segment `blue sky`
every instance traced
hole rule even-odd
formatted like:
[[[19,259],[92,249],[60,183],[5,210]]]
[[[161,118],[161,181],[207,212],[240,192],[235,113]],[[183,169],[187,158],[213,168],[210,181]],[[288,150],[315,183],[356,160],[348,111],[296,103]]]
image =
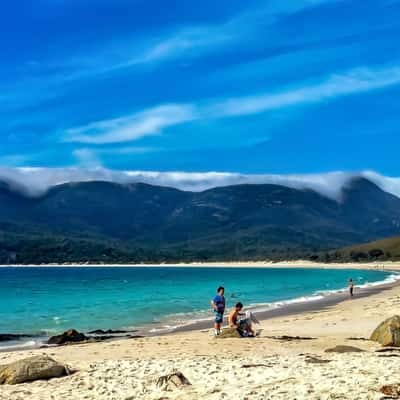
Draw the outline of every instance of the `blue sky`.
[[[279,174],[371,170],[394,176],[399,176],[398,158],[400,115],[400,0],[280,0],[248,1],[90,0],[16,0],[2,4],[0,19],[0,165],[4,167],[71,167],[166,171],[220,171]]]

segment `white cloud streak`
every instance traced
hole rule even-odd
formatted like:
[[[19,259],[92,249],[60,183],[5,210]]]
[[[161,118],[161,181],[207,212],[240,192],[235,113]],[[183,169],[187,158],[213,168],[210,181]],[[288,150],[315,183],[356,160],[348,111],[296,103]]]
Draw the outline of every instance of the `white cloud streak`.
[[[246,11],[220,23],[188,26],[168,33],[164,33],[160,38],[144,39],[143,43],[138,43],[133,46],[134,50],[126,51],[128,58],[113,62],[100,71],[102,73],[143,64],[151,64],[164,62],[175,58],[190,57],[199,57],[217,51],[222,47],[232,47],[248,41],[253,41],[259,37],[260,32],[283,16],[289,15],[310,7],[314,7],[326,3],[334,2],[338,0],[272,0],[258,8]],[[132,44],[128,47],[132,50]]]
[[[332,75],[313,83],[303,83],[303,85],[278,92],[266,93],[251,96],[231,98],[222,100],[209,99],[197,104],[172,104],[162,105],[119,118],[93,122],[83,126],[67,130],[66,141],[76,142],[88,144],[107,144],[134,141],[150,135],[161,134],[164,129],[196,120],[203,120],[250,115],[297,105],[301,105],[328,101],[334,98],[362,93],[400,84],[400,65],[377,69],[359,68],[350,70],[344,73]]]
[[[61,81],[67,82],[85,80],[102,75],[133,67],[150,67],[174,60],[186,63],[194,59],[225,50],[234,49],[238,46],[255,44],[266,27],[274,24],[280,17],[289,15],[314,6],[339,1],[337,0],[271,0],[258,8],[240,13],[219,23],[207,24],[188,25],[178,29],[163,30],[142,36],[136,34],[132,36],[126,35],[122,38],[90,48],[86,47],[62,58],[50,58],[42,61],[32,60],[25,64],[24,79],[17,84],[10,85],[7,89],[7,94],[0,96],[0,100],[4,99],[5,106],[11,110],[37,103],[38,99],[46,100],[58,97],[65,91],[59,87]],[[39,71],[41,78],[36,79]]]
[[[194,57],[199,57],[222,46],[234,41],[234,37],[230,33],[220,29],[217,29],[213,26],[198,26],[183,29],[168,34],[161,38],[151,40],[147,43],[141,44],[134,54],[128,59],[106,66],[101,72],[103,73],[143,64],[151,64],[164,62],[172,59],[190,55]]]
[[[149,135],[156,135],[169,126],[181,124],[195,119],[196,117],[193,107],[189,105],[168,104],[162,105],[124,117],[93,122],[83,126],[67,130],[67,141],[91,144],[106,144],[133,141]]]
[[[340,200],[341,191],[355,177],[365,177],[386,191],[400,197],[400,178],[383,176],[373,171],[366,171],[359,173],[335,172],[316,174],[295,174],[283,175],[261,174],[244,174],[224,172],[189,172],[177,171],[169,172],[147,171],[121,171],[98,168],[90,169],[76,168],[0,168],[0,180],[8,182],[18,190],[33,196],[43,195],[50,187],[65,183],[97,181],[113,182],[122,184],[135,183],[145,183],[153,185],[166,186],[188,191],[201,191],[217,187],[241,184],[275,184],[297,189],[307,189],[316,191],[322,195],[331,199]]]
[[[326,101],[337,97],[355,94],[380,89],[400,83],[400,67],[397,66],[376,70],[365,68],[359,68],[351,70],[343,74],[335,74],[320,82],[276,93],[268,93],[259,95],[228,99],[210,106],[209,111],[209,115],[217,117],[249,115],[296,105]]]
[[[178,29],[162,30],[143,36],[136,35],[132,36],[126,35],[122,38],[105,43],[101,43],[101,46],[75,53],[62,59],[50,59],[40,63],[34,59],[27,63],[26,76],[39,70],[50,71],[56,71],[54,75],[50,73],[44,83],[40,82],[40,90],[32,97],[35,102],[39,95],[46,98],[54,96],[55,89],[52,84],[58,86],[61,80],[72,81],[83,79],[127,68],[138,66],[151,66],[174,60],[181,60],[185,63],[190,59],[204,56],[220,50],[251,42],[257,42],[260,34],[265,28],[274,23],[281,17],[295,13],[307,8],[338,1],[339,0],[269,0],[266,4],[248,11],[244,11],[219,23],[187,25]],[[19,88],[26,99],[26,83]],[[51,84],[47,94],[43,95],[43,87]],[[14,90],[10,90],[10,95],[7,95],[7,101],[15,96]]]

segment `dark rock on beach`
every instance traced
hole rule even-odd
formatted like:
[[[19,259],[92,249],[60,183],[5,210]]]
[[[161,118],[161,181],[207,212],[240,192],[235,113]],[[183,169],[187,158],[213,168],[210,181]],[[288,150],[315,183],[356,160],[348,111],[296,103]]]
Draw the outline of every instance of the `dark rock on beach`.
[[[325,350],[326,353],[358,353],[363,352],[365,351],[361,349],[356,347],[344,345],[337,345],[337,346]]]
[[[347,340],[356,341],[369,341],[370,339],[362,337],[349,337],[351,338],[347,338]]]
[[[268,336],[267,338],[271,339],[285,342],[288,341],[300,341],[311,340],[315,340],[315,338],[311,337],[292,336],[284,335],[282,336]]]
[[[7,341],[18,340],[22,338],[26,338],[31,337],[30,335],[20,334],[0,334],[0,342]]]
[[[101,335],[91,336],[87,337],[87,341],[92,342],[98,342],[121,338],[132,339],[142,338],[145,336],[139,335],[133,335],[128,334],[124,335],[120,335],[118,336],[112,335]]]
[[[92,342],[97,342],[109,340],[119,338],[141,338],[144,336],[138,335],[131,335],[128,331],[112,330],[97,330],[88,332],[88,336],[83,333],[79,332],[74,329],[70,329],[62,334],[50,337],[46,344],[55,345],[64,345],[69,343]]]
[[[133,332],[137,332],[135,331],[116,330],[107,329],[109,330],[96,329],[98,330],[91,331],[87,333],[89,334],[102,335],[121,334],[127,334]]]
[[[320,357],[312,356],[310,355],[305,358],[305,362],[311,364],[326,364],[331,362],[331,360],[324,359],[318,358]]]
[[[173,373],[159,377],[156,382],[156,386],[161,389],[167,391],[171,391],[175,389],[179,389],[184,387],[187,386],[191,386],[191,382],[187,379],[183,373],[179,371],[177,371],[173,372]]]
[[[84,334],[79,332],[74,329],[71,329],[59,335],[58,335],[51,337],[50,338],[47,343],[50,344],[57,345],[61,345],[69,343],[73,343],[82,342],[88,340],[88,338]]]
[[[5,384],[13,385],[31,381],[61,377],[69,374],[68,368],[47,356],[36,356],[16,361],[12,363],[0,366],[0,385]]]

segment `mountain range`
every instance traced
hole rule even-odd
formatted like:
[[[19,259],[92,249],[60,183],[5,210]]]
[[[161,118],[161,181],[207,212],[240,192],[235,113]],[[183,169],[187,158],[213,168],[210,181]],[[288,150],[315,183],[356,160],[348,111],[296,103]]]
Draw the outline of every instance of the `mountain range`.
[[[400,234],[400,198],[386,192],[365,178],[357,177],[343,188],[339,199],[333,200],[311,190],[302,190],[269,184],[218,187],[201,192],[191,192],[139,183],[131,184],[120,184],[105,182],[70,183],[54,186],[41,196],[31,197],[15,189],[11,182],[0,182],[0,262],[35,263],[62,262],[174,262],[178,261],[288,259],[307,257],[347,246]]]

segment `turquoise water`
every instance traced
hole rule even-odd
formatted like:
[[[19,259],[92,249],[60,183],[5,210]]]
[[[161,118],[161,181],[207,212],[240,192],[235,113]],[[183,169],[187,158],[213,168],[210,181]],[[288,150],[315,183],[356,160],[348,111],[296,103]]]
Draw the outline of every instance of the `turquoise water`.
[[[145,327],[158,329],[163,327],[180,325],[186,321],[211,317],[210,301],[219,285],[225,286],[228,308],[240,300],[246,305],[269,305],[290,300],[301,301],[310,300],[321,291],[337,290],[347,286],[348,279],[352,277],[359,286],[389,279],[392,273],[378,271],[310,269],[294,268],[289,269],[233,268],[198,268],[166,267],[96,267],[0,268],[0,333],[27,333],[39,335],[58,333],[72,327],[82,331],[88,331],[96,329],[132,329]]]

